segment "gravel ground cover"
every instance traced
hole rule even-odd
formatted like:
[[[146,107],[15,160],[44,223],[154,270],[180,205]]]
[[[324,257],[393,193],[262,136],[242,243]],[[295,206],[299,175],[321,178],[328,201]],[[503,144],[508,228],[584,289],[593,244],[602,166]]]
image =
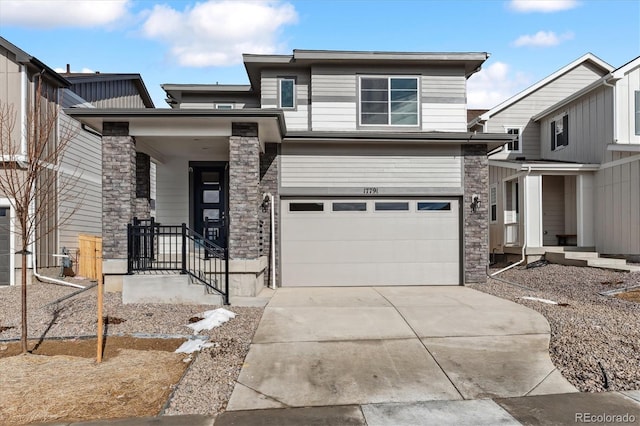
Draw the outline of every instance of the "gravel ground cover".
[[[195,356],[189,368],[174,390],[170,405],[166,406],[165,414],[216,414],[225,408],[249,347],[251,339],[262,315],[263,307],[225,307],[236,313],[236,317],[221,326],[198,334],[208,336],[214,347],[206,349]],[[29,337],[38,340],[43,334],[48,338],[96,335],[96,289],[94,288],[58,303],[50,303],[74,292],[74,288],[49,284],[38,283],[28,286],[28,315]],[[209,305],[122,304],[120,293],[106,293],[104,299],[104,314],[108,319],[106,326],[108,335],[138,335],[189,336],[193,331],[185,326],[191,318],[206,310],[215,309]],[[20,338],[20,286],[0,287],[0,342]]]
[[[499,275],[500,278],[527,288],[527,289],[492,279],[485,284],[469,285],[473,288],[522,304],[539,312],[549,321],[551,328],[550,355],[553,362],[566,379],[581,391],[630,390],[640,390],[640,303],[615,297],[601,296],[600,292],[640,285],[640,273],[624,273],[584,267],[575,267],[549,264],[535,268],[516,267]],[[535,297],[556,301],[558,305],[523,299],[521,297]]]

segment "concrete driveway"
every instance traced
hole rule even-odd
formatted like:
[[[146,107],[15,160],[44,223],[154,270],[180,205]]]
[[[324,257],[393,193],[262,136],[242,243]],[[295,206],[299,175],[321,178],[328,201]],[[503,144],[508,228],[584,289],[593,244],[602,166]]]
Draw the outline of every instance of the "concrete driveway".
[[[229,411],[251,409],[450,400],[501,398],[571,392],[576,391],[553,366],[548,355],[549,325],[542,315],[523,306],[464,287],[428,287],[291,288],[280,288],[266,307],[228,406]]]

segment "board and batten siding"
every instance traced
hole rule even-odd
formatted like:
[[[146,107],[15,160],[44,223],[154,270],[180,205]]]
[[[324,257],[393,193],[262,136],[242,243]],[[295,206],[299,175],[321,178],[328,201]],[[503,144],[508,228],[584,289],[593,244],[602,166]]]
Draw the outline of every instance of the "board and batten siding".
[[[504,184],[505,180],[518,179],[516,175],[517,171],[509,168],[489,166],[489,176],[490,188],[495,185],[497,190],[496,205],[497,208],[496,221],[489,223],[489,247],[492,252],[502,253],[504,249],[504,234],[505,230],[504,225],[505,214],[504,209],[504,203],[505,191]],[[518,234],[519,236],[523,235],[522,219],[520,220]],[[519,195],[522,197],[522,190]]]
[[[281,166],[281,187],[286,188],[354,188],[362,187],[395,188],[439,188],[450,189],[452,193],[458,193],[462,187],[462,158],[459,147],[453,148],[414,146],[409,145],[392,147],[348,145],[297,144],[290,143],[282,145]]]
[[[522,153],[511,153],[504,151],[492,155],[492,159],[512,159],[523,156],[529,159],[537,159],[541,157],[540,140],[541,129],[539,124],[532,121],[531,117],[543,111],[567,97],[592,83],[603,76],[606,72],[588,63],[582,63],[517,102],[494,114],[486,123],[485,131],[492,133],[505,133],[507,126],[522,128],[521,135]]]
[[[636,135],[635,128],[635,124],[636,120],[635,115],[636,108],[635,101],[635,92],[640,90],[640,67],[636,67],[625,74],[624,78],[616,82],[616,104],[617,122],[618,130],[617,135],[618,139],[617,143],[623,143],[640,144],[640,135]]]
[[[575,101],[559,109],[540,120],[541,138],[541,155],[544,159],[560,161],[584,163],[601,163],[609,160],[611,153],[607,151],[607,145],[613,142],[613,92],[611,88],[604,86],[581,97]],[[568,114],[569,140],[568,145],[555,150],[551,150],[551,122],[565,114]]]
[[[78,234],[102,235],[102,145],[100,137],[81,129],[78,122],[60,112],[61,127],[71,129],[73,137],[68,144],[61,162],[62,172],[60,179],[64,194],[59,199],[58,213],[60,222],[58,233],[60,250],[64,247],[74,250],[78,248]],[[74,96],[65,95],[62,99],[62,107],[67,108],[78,103]]]
[[[466,131],[466,81],[463,69],[454,67],[348,67],[314,66],[311,70],[311,114],[312,130],[336,131],[343,130],[369,129],[367,126],[358,127],[358,76],[363,75],[418,76],[420,80],[420,128],[424,131]],[[403,127],[389,126],[384,129],[397,131]],[[408,126],[407,130],[416,130]],[[380,130],[379,126],[374,130]]]
[[[111,81],[79,82],[72,85],[71,89],[78,95],[98,108],[145,108],[144,103],[135,85],[132,80],[115,80]]]
[[[640,192],[638,188],[638,182],[640,182],[640,161],[636,160],[631,162],[601,169],[596,173],[595,228],[596,251],[607,254],[640,255],[640,222],[637,217],[640,210]],[[638,153],[625,153],[613,152],[613,161],[636,155]]]
[[[20,113],[22,100],[21,97],[21,78],[20,65],[16,62],[13,54],[0,47],[0,102],[5,106],[12,107],[14,111],[16,122],[11,135],[11,140],[20,140]]]
[[[264,70],[261,75],[261,108],[278,108],[278,82],[280,78],[291,78],[295,79],[295,108],[291,109],[283,109],[286,123],[288,130],[309,130],[309,91],[310,79],[308,71],[303,71],[283,70],[279,71],[273,70]]]

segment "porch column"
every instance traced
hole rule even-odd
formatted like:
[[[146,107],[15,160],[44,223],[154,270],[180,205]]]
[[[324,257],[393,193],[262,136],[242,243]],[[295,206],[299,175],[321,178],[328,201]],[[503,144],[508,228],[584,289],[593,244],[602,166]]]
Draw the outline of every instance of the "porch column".
[[[136,197],[134,201],[134,216],[139,218],[146,219],[150,217],[150,203],[151,193],[150,170],[151,165],[150,156],[141,152],[136,152],[136,176],[135,174],[136,183],[135,187]]]
[[[130,136],[128,122],[105,122],[103,126],[102,147],[102,213],[103,257],[104,261],[113,260],[124,260],[124,273],[126,273],[127,245],[127,225],[132,219],[134,212],[134,201],[136,194],[135,178],[136,168],[136,155],[134,138]]]
[[[594,174],[579,174],[576,179],[576,197],[577,229],[577,245],[583,247],[591,247],[595,246],[595,236],[594,232],[595,224],[595,178]]]
[[[529,175],[524,177],[524,229],[527,247],[543,247],[543,233],[542,194],[542,175]]]
[[[258,136],[258,123],[232,123],[232,135],[229,140],[229,259],[258,259],[260,251],[259,228],[259,220],[258,213],[260,201],[259,186],[260,160],[260,148]]]
[[[464,164],[464,188],[463,211],[464,247],[464,283],[471,283],[486,282],[486,268],[488,264],[489,248],[488,240],[489,234],[489,201],[488,197],[489,189],[489,180],[487,148],[484,144],[463,146]],[[475,195],[479,202],[474,213],[471,206]]]

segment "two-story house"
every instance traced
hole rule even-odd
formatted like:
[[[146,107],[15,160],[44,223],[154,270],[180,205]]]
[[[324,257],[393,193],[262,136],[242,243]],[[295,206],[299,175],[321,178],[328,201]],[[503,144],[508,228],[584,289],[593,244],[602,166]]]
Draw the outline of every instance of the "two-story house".
[[[139,74],[100,74],[82,75],[71,73],[61,74],[0,36],[0,105],[8,114],[3,117],[5,126],[13,120],[12,134],[3,134],[3,156],[12,157],[5,165],[11,168],[15,164],[22,168],[29,160],[31,141],[27,133],[35,121],[34,104],[40,103],[48,106],[49,118],[55,121],[55,131],[51,132],[51,147],[65,139],[66,146],[57,168],[57,173],[46,191],[37,189],[32,208],[38,216],[32,242],[28,248],[32,254],[28,256],[29,275],[39,276],[38,268],[58,267],[60,260],[57,256],[65,246],[74,256],[78,246],[78,234],[102,235],[102,153],[100,136],[94,132],[84,131],[80,124],[62,112],[60,108],[93,108],[100,106],[135,108],[154,107]],[[11,255],[21,250],[15,218],[15,203],[11,198],[12,194],[0,194],[0,285],[12,285],[18,283],[16,271],[20,264],[20,255]]]
[[[567,246],[578,246],[576,250],[634,257],[640,254],[640,218],[635,207],[640,201],[637,188],[640,183],[636,145],[640,142],[636,125],[639,64],[638,58],[615,70],[593,55],[587,54],[500,105],[488,111],[469,123],[470,128],[511,133],[519,137],[490,155],[490,250],[495,253],[523,254],[528,260],[536,260],[547,253],[560,251]]]
[[[489,56],[485,53],[397,53],[294,50],[293,55],[244,55],[249,85],[210,85],[164,84],[170,109],[141,110],[85,109],[68,110],[69,114],[102,134],[104,180],[114,183],[103,187],[103,241],[107,287],[122,290],[124,300],[161,300],[160,292],[173,301],[188,300],[187,290],[176,291],[176,277],[185,276],[223,294],[254,296],[267,284],[276,286],[453,285],[484,281],[488,254],[488,152],[514,139],[511,134],[467,132],[466,81]],[[156,216],[151,220],[142,187],[148,185],[138,172],[152,161],[157,165]],[[171,269],[183,274],[164,279],[139,273]]]

